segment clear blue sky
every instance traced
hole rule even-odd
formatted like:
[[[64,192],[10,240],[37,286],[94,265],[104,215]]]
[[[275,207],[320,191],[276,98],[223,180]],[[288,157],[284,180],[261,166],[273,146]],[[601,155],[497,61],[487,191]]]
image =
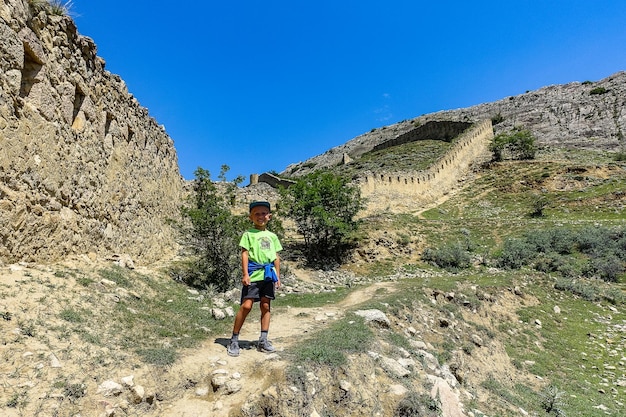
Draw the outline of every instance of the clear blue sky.
[[[109,72],[120,75],[132,93],[174,140],[182,176],[190,180],[198,166],[208,169],[215,180],[223,164],[230,166],[229,179],[242,174],[246,185],[249,174],[284,170],[289,164],[303,161],[375,128],[441,110],[460,108],[492,101],[550,85],[579,81],[596,81],[626,69],[626,1],[540,0],[511,1],[325,0],[309,1],[291,0],[249,1],[73,0],[71,11],[80,33],[93,38]]]

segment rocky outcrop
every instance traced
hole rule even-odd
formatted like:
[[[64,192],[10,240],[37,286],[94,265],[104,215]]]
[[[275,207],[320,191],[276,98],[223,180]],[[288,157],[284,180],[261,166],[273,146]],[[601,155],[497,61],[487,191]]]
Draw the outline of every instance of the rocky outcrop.
[[[516,96],[507,97],[501,100],[467,108],[435,113],[424,116],[420,120],[449,120],[468,121],[487,118],[493,118],[496,134],[517,127],[527,128],[535,135],[539,144],[553,146],[573,148],[598,149],[623,152],[626,148],[626,72],[619,72],[597,82],[574,82],[563,85],[552,85]]]
[[[34,10],[28,0],[5,0],[0,11],[0,260],[50,261],[72,254],[92,253],[98,256],[107,256],[113,253],[124,253],[141,261],[150,262],[175,253],[174,234],[166,224],[166,219],[177,214],[183,191],[183,181],[180,175],[173,141],[129,92],[120,77],[105,70],[105,61],[97,56],[96,46],[90,38],[80,35],[71,17],[53,15],[40,8]]]

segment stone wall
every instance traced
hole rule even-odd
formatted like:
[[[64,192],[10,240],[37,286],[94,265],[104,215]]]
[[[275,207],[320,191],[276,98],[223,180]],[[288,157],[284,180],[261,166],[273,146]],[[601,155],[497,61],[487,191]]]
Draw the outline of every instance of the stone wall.
[[[493,136],[493,128],[490,120],[484,120],[460,135],[446,154],[426,170],[413,173],[400,173],[396,174],[386,172],[370,173],[360,178],[358,182],[362,196],[367,199],[366,213],[374,213],[381,210],[389,212],[409,212],[439,199],[455,186],[468,172],[473,163],[489,160],[490,156],[488,146]]]
[[[410,131],[388,140],[378,145],[374,146],[373,151],[376,151],[403,144],[423,140],[439,140],[449,142],[471,126],[472,124],[468,122],[454,121],[430,121]]]
[[[96,46],[90,38],[80,35],[71,17],[50,15],[43,11],[35,13],[26,0],[5,0],[0,7],[0,261],[51,261],[75,254],[90,254],[103,257],[115,254],[127,254],[137,261],[150,262],[175,254],[175,237],[165,220],[177,214],[183,191],[174,144],[167,134],[129,92],[120,77],[105,70],[105,61],[97,56]]]

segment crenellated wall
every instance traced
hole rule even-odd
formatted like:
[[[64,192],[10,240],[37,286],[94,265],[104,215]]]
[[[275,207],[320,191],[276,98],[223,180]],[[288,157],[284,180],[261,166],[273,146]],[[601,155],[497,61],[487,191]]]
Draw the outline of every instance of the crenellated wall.
[[[79,34],[71,17],[52,15],[32,8],[27,0],[5,0],[0,7],[0,261],[53,261],[70,255],[87,254],[102,257],[125,253],[140,262],[152,262],[174,254],[176,249],[175,235],[166,220],[177,215],[183,192],[183,185],[173,141],[131,94],[120,77],[105,70],[105,61],[99,57],[93,40]]]
[[[419,207],[435,201],[450,191],[469,170],[472,164],[489,158],[488,146],[494,135],[491,120],[485,120],[476,124],[458,137],[448,152],[426,170],[413,173],[404,172],[400,173],[382,172],[365,174],[357,180],[362,196],[367,199],[367,206],[366,213],[374,213],[380,210],[395,212],[409,212]]]

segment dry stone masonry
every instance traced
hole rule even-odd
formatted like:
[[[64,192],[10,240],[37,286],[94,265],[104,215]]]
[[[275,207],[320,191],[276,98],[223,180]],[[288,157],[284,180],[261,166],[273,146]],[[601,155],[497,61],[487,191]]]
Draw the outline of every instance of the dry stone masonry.
[[[140,261],[150,262],[175,253],[174,234],[166,224],[166,218],[176,216],[183,191],[174,144],[167,134],[129,92],[120,77],[105,70],[105,61],[99,57],[93,40],[79,34],[72,18],[33,10],[28,0],[4,0],[0,7],[0,261],[50,261],[74,254],[105,256],[122,253]]]
[[[382,172],[370,173],[359,178],[358,183],[362,194],[368,201],[367,212],[382,210],[397,212],[406,212],[425,204],[434,202],[455,186],[458,182],[470,169],[473,164],[489,159],[488,146],[494,135],[491,120],[484,120],[464,132],[456,138],[451,148],[437,161],[426,170],[417,172],[389,173]]]

